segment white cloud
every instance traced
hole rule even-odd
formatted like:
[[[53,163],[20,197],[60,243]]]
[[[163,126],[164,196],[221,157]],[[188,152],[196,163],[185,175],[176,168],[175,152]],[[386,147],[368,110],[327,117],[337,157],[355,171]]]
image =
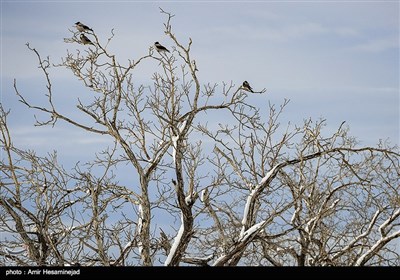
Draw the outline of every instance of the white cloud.
[[[302,39],[306,38],[310,36],[323,34],[324,33],[328,33],[326,32],[330,31],[321,25],[316,23],[309,22],[307,23],[299,24],[288,26],[274,30],[273,32],[270,32],[271,38],[280,41],[290,41],[294,39]]]
[[[392,37],[382,38],[376,39],[365,42],[352,47],[351,46],[351,50],[356,51],[369,52],[378,53],[376,52],[381,52],[395,48],[399,48],[399,38],[394,36],[390,36]]]
[[[296,23],[286,24],[275,25],[277,24],[269,25],[239,24],[234,26],[228,25],[216,27],[212,29],[207,29],[207,34],[213,36],[213,41],[217,41],[223,33],[223,37],[233,41],[239,41],[244,39],[258,41],[258,42],[263,41],[270,43],[288,43],[300,40],[308,39],[319,36],[324,35],[332,36],[332,38],[343,37],[356,37],[360,36],[359,30],[355,28],[342,26],[342,27],[329,26],[321,23],[313,22],[300,22]]]
[[[267,40],[269,43],[274,42],[288,42],[299,39],[303,39],[307,38],[311,36],[323,34],[328,32],[329,30],[317,23],[310,22],[306,22],[306,23],[287,25],[280,27],[256,26],[248,25],[244,24],[237,26],[225,26],[217,27],[212,30],[207,30],[207,32],[212,32],[218,38],[222,33],[224,38],[229,38],[232,40],[240,40],[244,38],[253,39],[258,41]]]
[[[74,151],[75,154],[79,154],[98,149],[99,148],[92,148],[98,145],[102,146],[111,143],[109,138],[104,136],[91,134],[71,128],[63,127],[64,128],[58,127],[37,127],[22,125],[10,127],[10,131],[16,147],[23,149],[45,150],[46,151],[55,150],[64,151],[62,150]]]
[[[350,37],[357,36],[359,35],[359,31],[354,28],[346,27],[341,27],[337,28],[334,28],[333,31],[335,33],[338,35],[343,36]]]

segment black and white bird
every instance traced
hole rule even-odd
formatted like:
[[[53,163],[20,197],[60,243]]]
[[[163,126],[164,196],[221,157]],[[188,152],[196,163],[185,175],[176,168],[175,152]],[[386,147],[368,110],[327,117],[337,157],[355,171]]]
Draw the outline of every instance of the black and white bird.
[[[192,64],[194,69],[194,71],[198,71],[197,64],[196,66],[196,61],[194,60],[192,60]]]
[[[92,31],[93,33],[93,29],[90,28],[86,25],[78,21],[78,22],[75,23],[75,26],[79,32],[83,32]]]
[[[162,46],[159,42],[155,42],[154,45],[156,49],[159,53],[164,52],[170,52],[166,47]]]
[[[250,85],[247,81],[244,81],[242,85],[242,88],[247,91],[254,93],[254,92]]]
[[[85,45],[89,44],[94,45],[92,41],[82,33],[80,36],[81,42]]]

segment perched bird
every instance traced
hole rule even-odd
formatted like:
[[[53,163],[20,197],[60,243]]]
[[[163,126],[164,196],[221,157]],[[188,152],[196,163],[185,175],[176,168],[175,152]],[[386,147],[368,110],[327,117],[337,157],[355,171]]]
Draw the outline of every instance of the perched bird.
[[[81,42],[85,45],[89,44],[94,45],[90,39],[88,38],[82,33],[80,36]]]
[[[170,52],[166,47],[162,46],[159,42],[155,42],[154,45],[157,51],[160,52]]]
[[[200,200],[203,202],[207,202],[207,201],[209,197],[209,193],[207,188],[203,190],[200,195]]]
[[[247,91],[254,93],[254,92],[250,85],[247,81],[244,81],[242,85],[242,88]]]
[[[197,64],[196,66],[196,61],[194,60],[192,60],[192,64],[194,69],[194,71],[198,71]]]
[[[86,25],[85,25],[82,23],[78,21],[78,22],[75,23],[75,26],[79,32],[92,31],[93,33],[93,29],[90,28]]]

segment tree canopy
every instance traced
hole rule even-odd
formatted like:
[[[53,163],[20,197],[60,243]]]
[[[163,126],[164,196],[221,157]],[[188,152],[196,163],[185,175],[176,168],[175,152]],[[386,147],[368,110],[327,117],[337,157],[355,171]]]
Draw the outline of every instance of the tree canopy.
[[[37,58],[46,83],[46,104],[39,104],[27,99],[14,81],[15,94],[27,108],[40,113],[36,126],[57,126],[61,121],[92,134],[109,139],[108,149],[99,150],[94,160],[86,163],[77,162],[73,170],[66,170],[54,151],[44,156],[12,144],[12,130],[7,124],[8,110],[0,106],[0,143],[2,151],[0,189],[0,265],[63,265],[106,266],[196,265],[233,266],[334,266],[399,265],[400,209],[400,156],[398,147],[381,140],[376,146],[360,146],[344,121],[333,133],[326,133],[327,120],[306,119],[300,124],[283,124],[280,120],[289,101],[285,99],[278,106],[268,101],[266,89],[253,89],[244,84],[231,82],[220,85],[200,81],[195,58],[191,56],[192,39],[178,39],[173,32],[171,14],[161,10],[166,19],[163,30],[174,45],[166,52],[151,46],[146,56],[123,62],[107,47],[114,37],[114,31],[105,43],[93,29],[70,30],[72,37],[64,39],[66,44],[84,44],[85,51],[67,52],[61,63],[53,64],[49,57],[43,58],[39,51],[27,44],[28,48]],[[65,113],[53,98],[57,93],[52,86],[51,70],[58,67],[67,69],[81,81],[83,90],[91,97],[75,101],[81,116]],[[141,84],[136,81],[137,66],[154,60],[159,64],[151,78],[152,84]],[[129,167],[129,184],[121,183],[116,175],[122,167]],[[266,95],[264,104],[252,104],[247,100],[250,94]]]

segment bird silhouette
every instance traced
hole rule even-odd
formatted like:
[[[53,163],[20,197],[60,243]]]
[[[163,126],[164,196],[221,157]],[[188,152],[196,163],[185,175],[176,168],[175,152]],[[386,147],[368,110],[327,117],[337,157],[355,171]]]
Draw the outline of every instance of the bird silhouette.
[[[85,45],[89,44],[94,45],[92,41],[82,33],[80,36],[81,42]]]
[[[247,81],[244,81],[242,85],[242,88],[247,91],[254,93],[254,92],[250,85]]]
[[[79,32],[92,31],[93,33],[93,29],[90,28],[86,25],[78,21],[78,22],[75,23],[75,26]]]
[[[157,51],[161,53],[162,52],[170,52],[166,47],[162,46],[159,42],[155,42],[154,45]]]
[[[194,69],[194,71],[198,71],[197,64],[196,66],[196,61],[194,60],[192,60],[192,64]]]

